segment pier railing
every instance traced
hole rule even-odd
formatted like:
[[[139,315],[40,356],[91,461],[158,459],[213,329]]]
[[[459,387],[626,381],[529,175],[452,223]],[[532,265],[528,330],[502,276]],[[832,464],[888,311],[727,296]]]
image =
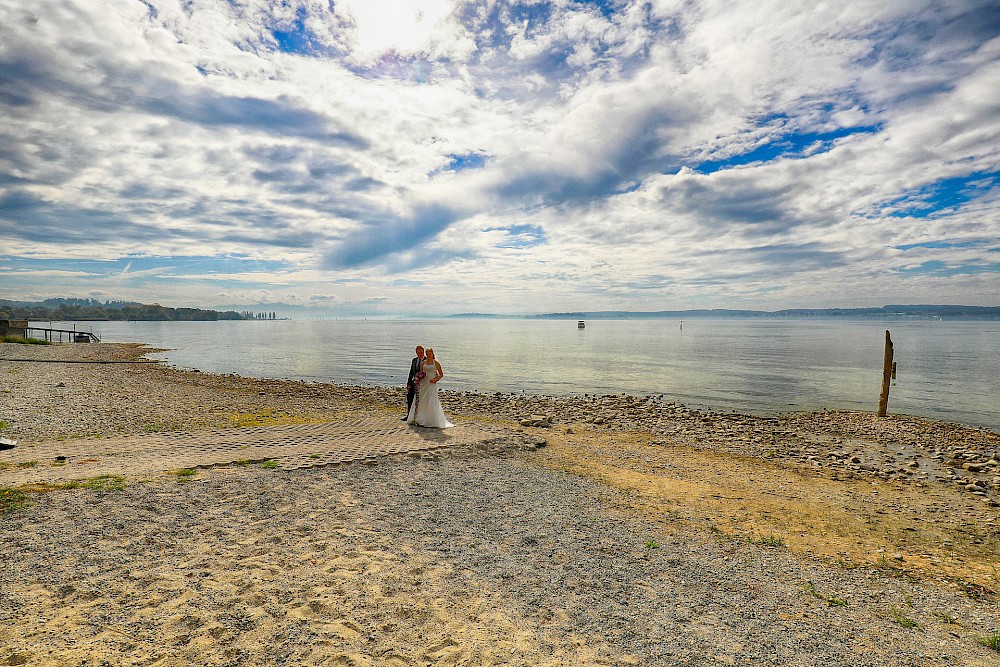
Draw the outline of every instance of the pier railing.
[[[68,329],[48,327],[30,326],[26,327],[26,337],[35,338],[41,338],[49,342],[101,343],[100,335],[90,327],[80,327],[74,324],[72,329]]]

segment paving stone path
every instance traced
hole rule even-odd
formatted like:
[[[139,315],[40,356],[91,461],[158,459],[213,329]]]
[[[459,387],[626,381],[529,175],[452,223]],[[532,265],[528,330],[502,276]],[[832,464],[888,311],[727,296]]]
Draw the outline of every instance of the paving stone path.
[[[0,485],[48,483],[106,475],[134,476],[190,468],[207,467],[270,460],[283,469],[309,468],[358,461],[376,461],[381,457],[404,454],[418,455],[456,446],[480,446],[486,448],[512,435],[511,431],[499,427],[462,423],[445,430],[411,426],[392,416],[378,416],[340,422],[156,433],[117,437],[24,443],[0,452]]]

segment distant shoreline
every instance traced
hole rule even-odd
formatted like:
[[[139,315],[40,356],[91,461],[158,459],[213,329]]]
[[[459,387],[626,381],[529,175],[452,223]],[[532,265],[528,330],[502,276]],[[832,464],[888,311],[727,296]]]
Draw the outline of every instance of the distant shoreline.
[[[1000,320],[1000,306],[887,305],[878,308],[785,309],[776,311],[721,309],[702,309],[658,311],[590,311],[562,312],[517,316],[482,313],[464,313],[447,316],[453,318],[540,319],[587,319],[596,320],[629,319],[739,318],[752,319],[842,319],[879,320],[883,319],[924,320],[944,319],[955,320]]]
[[[418,317],[411,313],[338,313],[321,309],[313,309],[282,303],[267,303],[239,306],[225,306],[223,310],[207,310],[196,308],[177,308],[120,301],[103,303],[80,299],[52,299],[42,302],[31,302],[0,299],[0,319],[28,319],[34,321],[234,321],[260,321],[298,319],[428,319],[426,315]],[[1000,305],[987,306],[927,304],[903,305],[890,304],[879,307],[853,308],[790,308],[771,311],[727,308],[642,311],[612,310],[582,311],[563,311],[544,313],[499,313],[477,312],[445,313],[433,315],[429,319],[574,319],[595,320],[733,318],[758,319],[802,319],[923,320],[946,319],[951,320],[1000,321]]]

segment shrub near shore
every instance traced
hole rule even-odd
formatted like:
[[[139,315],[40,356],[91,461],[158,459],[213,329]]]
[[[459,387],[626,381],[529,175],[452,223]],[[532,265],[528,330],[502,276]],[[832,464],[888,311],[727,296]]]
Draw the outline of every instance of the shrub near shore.
[[[24,338],[16,336],[4,335],[0,337],[0,343],[8,343],[34,345],[49,345],[52,344],[48,341],[32,338]]]

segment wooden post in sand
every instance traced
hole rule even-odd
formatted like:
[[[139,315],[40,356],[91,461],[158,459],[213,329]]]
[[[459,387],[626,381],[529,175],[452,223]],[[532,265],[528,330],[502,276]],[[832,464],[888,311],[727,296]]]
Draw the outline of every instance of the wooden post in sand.
[[[888,402],[890,384],[893,373],[893,344],[890,336],[890,332],[886,329],[883,366],[883,376],[877,416],[882,417],[886,417]]]

